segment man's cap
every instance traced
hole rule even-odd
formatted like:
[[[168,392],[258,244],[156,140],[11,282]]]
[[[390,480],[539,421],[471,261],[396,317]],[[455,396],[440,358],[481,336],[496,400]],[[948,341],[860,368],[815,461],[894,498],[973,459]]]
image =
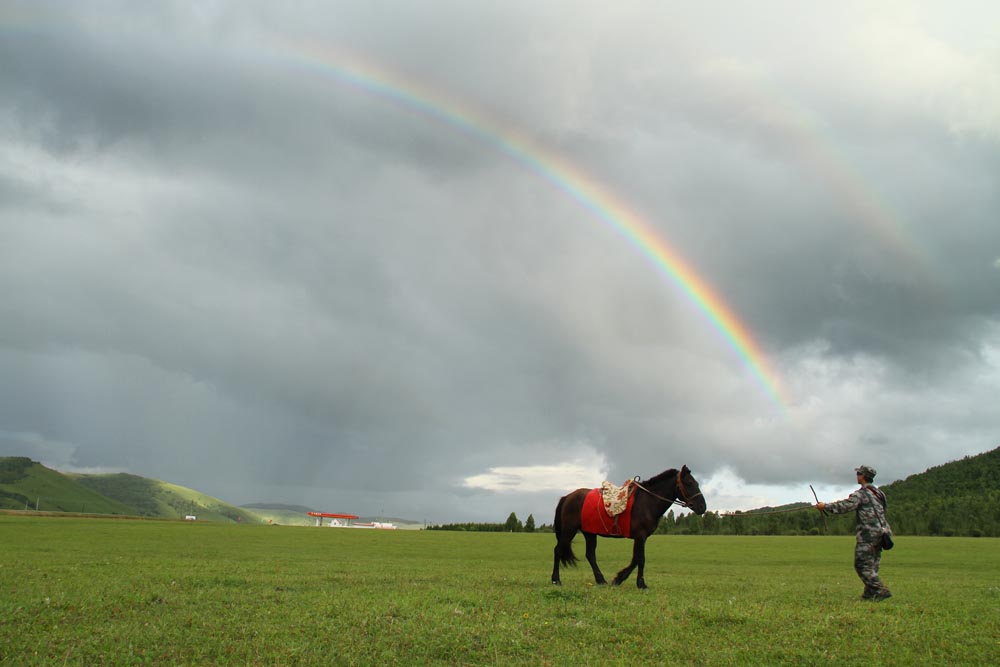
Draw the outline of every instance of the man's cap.
[[[871,467],[866,465],[862,465],[854,469],[856,473],[863,476],[869,480],[873,480],[876,475],[876,471]]]

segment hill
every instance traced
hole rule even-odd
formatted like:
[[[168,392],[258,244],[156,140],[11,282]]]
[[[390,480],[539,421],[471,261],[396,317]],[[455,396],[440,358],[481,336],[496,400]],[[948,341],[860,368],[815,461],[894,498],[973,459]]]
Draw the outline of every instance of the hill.
[[[1000,536],[1000,447],[991,451],[938,466],[881,487],[890,501],[889,510],[894,531],[901,534],[987,536]]]
[[[0,509],[9,509],[119,515],[155,518],[180,519],[192,514],[202,520],[249,523],[260,523],[265,520],[253,512],[233,506],[218,499],[187,488],[161,481],[124,473],[97,475],[58,472],[26,457],[0,457]]]
[[[916,474],[881,487],[887,493],[891,492],[896,502],[925,500],[929,496],[965,497],[991,493],[1000,490],[1000,447],[991,451],[930,468],[924,472]]]
[[[264,520],[254,512],[231,505],[217,498],[175,484],[125,473],[90,475],[70,474],[80,484],[104,496],[135,508],[139,516],[182,519],[190,514],[201,520],[247,523],[260,523]]]
[[[81,483],[25,457],[0,457],[0,508],[11,509],[127,515],[136,515],[136,510],[127,503],[107,497]]]
[[[240,506],[260,517],[264,521],[280,525],[293,526],[313,526],[315,520],[307,514],[313,510],[304,506],[273,503],[253,503]]]

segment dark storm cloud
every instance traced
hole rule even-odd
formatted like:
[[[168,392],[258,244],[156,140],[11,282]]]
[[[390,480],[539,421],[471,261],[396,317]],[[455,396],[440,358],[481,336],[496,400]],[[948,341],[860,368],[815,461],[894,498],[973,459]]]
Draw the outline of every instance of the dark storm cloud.
[[[118,468],[183,484],[238,502],[299,502],[439,520],[503,520],[511,510],[544,521],[561,488],[651,474],[687,463],[704,479],[717,474],[722,497],[730,474],[758,484],[839,483],[845,466],[866,460],[890,478],[997,445],[996,391],[1000,385],[1000,228],[994,224],[998,143],[996,76],[980,22],[913,12],[904,20],[861,5],[811,14],[781,2],[743,16],[737,27],[710,4],[696,9],[625,4],[603,9],[513,3],[484,9],[461,3],[303,4],[295,14],[267,3],[14,5],[0,43],[0,319],[0,453],[27,454],[67,468]],[[786,407],[777,406],[737,352],[680,289],[598,217],[484,138],[514,129],[529,143],[556,153],[637,212],[716,289],[761,344],[783,383]],[[483,135],[461,130],[403,99],[337,77],[340,57],[378,66],[434,103],[452,100],[485,125]]]

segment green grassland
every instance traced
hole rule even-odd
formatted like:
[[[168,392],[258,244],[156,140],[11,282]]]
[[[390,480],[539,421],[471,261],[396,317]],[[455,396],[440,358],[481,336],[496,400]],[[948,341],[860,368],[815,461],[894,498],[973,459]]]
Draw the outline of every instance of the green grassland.
[[[995,665],[1000,657],[1000,543],[993,539],[898,537],[896,549],[884,555],[882,573],[896,595],[883,603],[863,602],[851,562],[854,547],[850,537],[654,536],[647,545],[646,592],[635,589],[634,577],[618,588],[595,586],[587,566],[564,570],[562,587],[549,584],[553,538],[550,534],[346,530],[226,524],[62,518],[0,515],[0,665],[573,665]],[[600,540],[598,556],[606,573],[613,573],[630,559],[629,540]],[[582,557],[582,539],[574,547]]]

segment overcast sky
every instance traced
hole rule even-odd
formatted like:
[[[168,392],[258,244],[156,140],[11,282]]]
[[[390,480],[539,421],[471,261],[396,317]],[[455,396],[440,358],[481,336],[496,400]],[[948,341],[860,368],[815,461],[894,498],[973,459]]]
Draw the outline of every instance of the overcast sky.
[[[857,464],[872,465],[881,484],[1000,445],[1000,10],[996,3],[604,2],[54,2],[0,1],[0,455],[29,456],[61,471],[124,471],[191,487],[235,504],[274,502],[435,522],[505,520],[510,512],[550,524],[557,499],[571,490],[690,465],[712,510],[727,510],[811,499],[809,483],[828,501],[848,493]],[[625,238],[642,225],[671,260]],[[681,262],[718,300],[713,307],[678,271]]]

